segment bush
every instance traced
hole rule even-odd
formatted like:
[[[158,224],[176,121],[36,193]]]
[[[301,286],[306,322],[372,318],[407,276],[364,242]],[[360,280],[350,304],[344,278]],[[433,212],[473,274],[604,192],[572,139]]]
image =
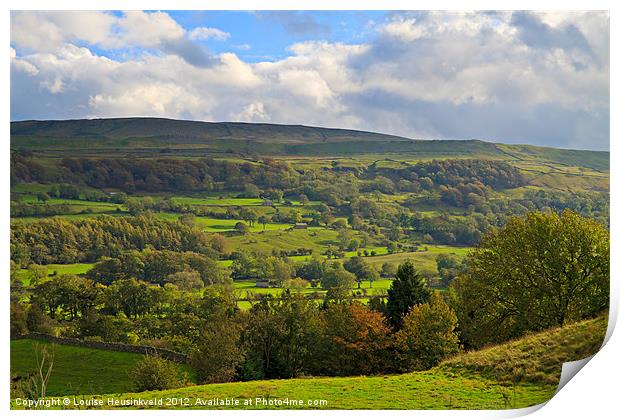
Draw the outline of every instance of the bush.
[[[28,333],[27,318],[27,314],[22,305],[18,303],[14,302],[10,304],[10,335],[12,339],[20,335]]]
[[[156,355],[146,355],[136,366],[131,375],[133,379],[136,392],[177,388],[184,386],[188,383],[186,374],[180,372],[176,364],[161,357]]]
[[[54,331],[55,323],[38,305],[32,304],[29,309],[27,315],[26,323],[28,331],[41,333],[50,335],[54,335]]]

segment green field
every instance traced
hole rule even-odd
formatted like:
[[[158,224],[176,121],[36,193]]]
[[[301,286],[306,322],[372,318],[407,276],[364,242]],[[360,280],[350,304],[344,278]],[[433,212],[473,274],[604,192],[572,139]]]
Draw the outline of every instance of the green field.
[[[10,350],[11,354],[10,366],[12,374],[25,375],[36,370],[34,347],[35,343],[52,346],[54,350],[54,366],[48,385],[47,392],[49,396],[101,393],[114,393],[127,392],[133,389],[131,377],[131,372],[135,366],[144,356],[134,353],[103,350],[67,345],[52,344],[28,339],[11,340]]]
[[[115,408],[107,403],[107,398],[163,398],[164,406],[156,408],[225,408],[258,409],[271,408],[282,409],[293,408],[354,409],[499,409],[527,407],[545,402],[552,397],[556,389],[563,362],[581,359],[595,353],[604,339],[607,323],[606,315],[598,318],[539,333],[505,344],[457,356],[428,371],[404,374],[366,377],[316,378],[258,381],[196,386],[163,391],[102,396],[105,408]],[[303,406],[256,404],[256,398],[275,400],[293,399],[303,401]],[[209,399],[239,399],[238,407],[225,406],[214,407],[208,405]],[[525,369],[517,381],[514,376],[514,369],[517,365]],[[173,401],[166,398],[180,399],[184,406],[175,405]],[[244,400],[252,400],[252,406],[244,406]]]
[[[257,223],[251,226],[241,220],[213,218],[202,216],[196,216],[194,222],[197,227],[208,232],[216,232],[233,231],[237,222],[243,222],[248,228],[250,232],[260,232],[270,230],[282,230],[290,228],[293,225],[289,223],[269,223],[264,226]],[[161,213],[155,213],[156,217],[160,218],[164,220],[173,221],[177,220],[183,215],[176,213],[159,212]]]
[[[273,249],[280,250],[291,250],[301,248],[312,248],[316,254],[322,254],[330,245],[336,247],[338,244],[337,237],[338,233],[334,230],[313,227],[303,230],[282,231],[280,230],[260,232],[256,232],[246,235],[239,235],[228,237],[229,246],[233,249],[242,249],[260,252],[269,252]]]
[[[397,265],[407,260],[411,260],[415,265],[417,269],[427,271],[436,274],[437,272],[436,259],[437,255],[444,254],[454,255],[457,259],[461,259],[472,249],[469,247],[458,247],[443,245],[428,245],[428,250],[425,250],[426,246],[422,245],[418,251],[414,252],[406,252],[366,257],[368,262],[374,265],[379,269],[381,265],[387,262]]]
[[[95,264],[89,263],[75,263],[73,264],[50,264],[45,266],[48,270],[48,276],[52,275],[55,271],[58,275],[67,274],[83,274],[90,270]],[[28,269],[20,269],[17,273],[18,278],[20,279],[25,286],[29,286],[30,280],[28,277]]]
[[[253,281],[235,281],[233,284],[238,296],[243,299],[253,294],[256,295],[264,295],[269,294],[275,296],[279,295],[287,289],[283,287],[274,287],[266,288],[256,287],[255,282]],[[358,289],[357,286],[351,289],[351,292],[366,290],[365,296],[384,295],[392,283],[392,279],[381,279],[374,282],[371,289],[369,281],[361,281],[361,289]],[[325,295],[326,290],[319,287],[311,287],[309,286],[302,289],[297,289],[294,291],[306,295],[317,294],[321,296]]]

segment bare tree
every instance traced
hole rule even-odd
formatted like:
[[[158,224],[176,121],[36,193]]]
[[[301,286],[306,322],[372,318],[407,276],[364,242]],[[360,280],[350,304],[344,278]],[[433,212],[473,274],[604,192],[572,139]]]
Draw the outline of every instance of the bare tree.
[[[34,349],[36,361],[37,372],[36,372],[38,384],[40,388],[40,398],[45,398],[47,386],[53,369],[55,353],[53,346],[51,348],[45,345],[35,344]]]

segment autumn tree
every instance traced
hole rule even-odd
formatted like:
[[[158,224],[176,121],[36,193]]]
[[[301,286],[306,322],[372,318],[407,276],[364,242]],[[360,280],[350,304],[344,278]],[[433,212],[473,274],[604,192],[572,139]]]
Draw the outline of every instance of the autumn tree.
[[[389,364],[390,329],[381,313],[373,311],[364,306],[357,303],[350,304],[331,304],[322,314],[324,332],[325,336],[321,357],[321,366],[325,374],[334,375],[368,375],[386,371]]]

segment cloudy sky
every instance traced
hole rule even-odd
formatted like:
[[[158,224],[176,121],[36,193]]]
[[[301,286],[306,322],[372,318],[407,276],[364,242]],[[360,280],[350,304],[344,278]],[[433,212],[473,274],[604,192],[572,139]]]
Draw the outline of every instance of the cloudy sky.
[[[197,120],[287,123],[370,130],[416,138],[479,139],[570,148],[609,150],[609,15],[604,12],[477,12],[228,12],[218,11],[46,12],[11,12],[11,120],[152,116]]]

